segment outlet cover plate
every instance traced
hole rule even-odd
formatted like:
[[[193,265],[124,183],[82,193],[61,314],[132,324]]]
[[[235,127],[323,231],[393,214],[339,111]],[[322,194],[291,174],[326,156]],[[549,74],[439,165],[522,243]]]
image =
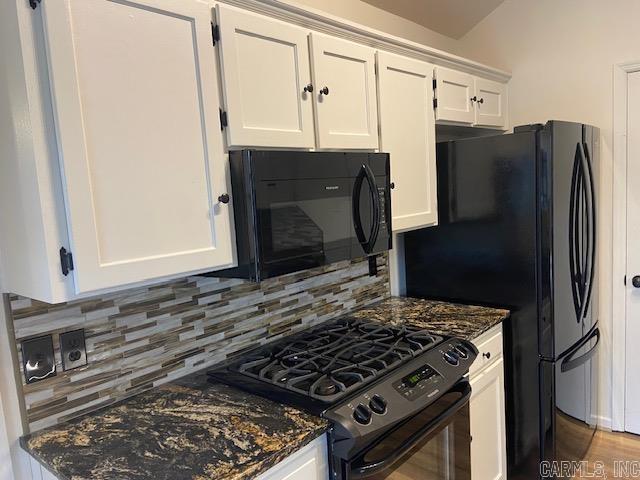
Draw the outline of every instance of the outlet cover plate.
[[[27,384],[29,384],[55,376],[56,376],[56,369],[53,344],[51,335],[47,335],[26,340],[21,343],[24,373]]]
[[[74,369],[86,365],[87,361],[84,328],[60,334],[60,347],[64,371]]]

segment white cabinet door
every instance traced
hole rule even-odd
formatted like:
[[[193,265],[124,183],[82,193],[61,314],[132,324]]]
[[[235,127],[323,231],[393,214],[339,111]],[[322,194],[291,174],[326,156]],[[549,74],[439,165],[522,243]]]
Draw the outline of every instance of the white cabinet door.
[[[312,57],[316,105],[316,125],[319,148],[342,149],[378,149],[378,134],[375,71],[375,51],[368,47],[320,34],[311,33]]]
[[[393,219],[392,223],[394,232],[400,232],[435,224],[437,220],[437,189],[435,145],[435,123],[431,106],[433,102],[433,90],[432,85],[433,65],[384,52],[378,52],[378,83],[380,106],[381,150],[390,153],[391,165],[391,179],[395,186],[391,193]]]
[[[474,103],[472,99],[474,90],[474,77],[471,75],[441,67],[435,67],[434,72],[436,83],[435,95],[437,100],[436,115],[436,120],[462,123],[473,124],[475,120],[475,116]]]
[[[506,451],[503,359],[501,358],[471,378],[472,396],[470,403],[470,423],[472,440],[471,451],[472,480],[506,480]]]
[[[327,441],[326,435],[322,435],[269,470],[258,477],[257,480],[327,480],[329,476]]]
[[[41,3],[45,32],[58,145],[65,186],[65,200],[75,266],[74,274],[77,293],[90,291],[182,273],[227,265],[232,262],[228,206],[219,204],[216,198],[227,190],[222,140],[218,122],[217,74],[211,37],[211,12],[207,3],[191,0],[131,0],[124,2],[101,0],[61,0]]]
[[[475,106],[475,124],[479,126],[502,127],[506,127],[506,114],[507,108],[506,101],[507,97],[505,84],[479,78],[475,78],[475,84],[474,97],[476,97]]]
[[[228,142],[230,146],[252,146],[313,148],[315,144],[313,118],[312,94],[305,89],[311,82],[309,59],[308,34],[306,30],[273,19],[218,4],[217,15],[220,31],[220,49],[226,108],[228,116]]]

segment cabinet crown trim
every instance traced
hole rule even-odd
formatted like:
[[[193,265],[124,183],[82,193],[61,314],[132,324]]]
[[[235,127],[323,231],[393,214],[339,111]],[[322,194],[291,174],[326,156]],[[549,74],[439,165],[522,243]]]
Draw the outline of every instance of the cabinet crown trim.
[[[459,56],[367,27],[312,8],[294,5],[287,0],[224,0],[218,3],[227,4],[294,24],[316,31],[401,55],[429,62],[435,65],[447,67],[506,83],[512,77],[509,72],[491,67]]]

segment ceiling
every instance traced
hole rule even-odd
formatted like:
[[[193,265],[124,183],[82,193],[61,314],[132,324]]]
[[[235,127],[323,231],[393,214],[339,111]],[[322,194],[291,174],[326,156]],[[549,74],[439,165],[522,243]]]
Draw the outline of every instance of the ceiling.
[[[505,0],[363,0],[364,2],[414,22],[444,35],[457,39],[462,37]]]

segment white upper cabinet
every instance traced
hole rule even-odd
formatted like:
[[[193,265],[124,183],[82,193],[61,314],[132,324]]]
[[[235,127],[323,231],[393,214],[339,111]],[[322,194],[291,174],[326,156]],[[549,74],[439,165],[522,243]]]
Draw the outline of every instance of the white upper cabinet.
[[[392,223],[394,232],[400,232],[435,224],[437,220],[437,195],[435,153],[435,123],[432,109],[433,99],[433,65],[384,52],[378,52],[378,85],[380,105],[381,150],[390,153],[391,163],[391,179],[395,186],[391,193],[393,218]]]
[[[475,120],[475,112],[472,98],[474,89],[474,77],[468,74],[441,67],[435,67],[434,72],[436,83],[435,95],[437,100],[436,113],[436,120],[473,124]]]
[[[227,197],[231,183],[226,147],[390,151],[393,182],[393,226],[396,233],[437,223],[434,122],[506,128],[506,73],[453,56],[444,61],[454,69],[428,66],[442,60],[443,52],[394,39],[390,41],[366,28],[335,18],[326,21],[285,2],[241,1],[246,10],[206,0],[49,0],[34,2],[6,0],[0,20],[5,55],[0,63],[0,96],[8,108],[0,109],[0,165],[0,203],[3,288],[9,292],[52,303],[233,266],[232,200]],[[376,77],[376,50],[409,48],[414,59],[380,53],[380,76]],[[457,71],[455,66],[504,83],[497,83]],[[432,76],[437,80],[435,94],[438,105],[434,114]]]
[[[503,127],[506,125],[506,101],[507,97],[506,90],[506,84],[479,78],[475,78],[474,87],[475,107],[475,124],[478,126]]]
[[[311,38],[314,94],[316,103],[316,128],[319,148],[338,149],[378,149],[377,105],[375,73],[375,51],[368,47],[313,32]]]
[[[435,89],[436,104],[435,109],[437,122],[471,125],[481,127],[497,127],[505,130],[507,122],[506,114],[507,110],[507,87],[505,83],[501,83],[481,78],[465,73],[441,67],[435,67],[434,74],[436,80]]]
[[[313,98],[309,60],[308,31],[282,22],[227,6],[217,5],[217,15],[220,31],[220,51],[226,108],[228,113],[228,146],[252,146],[314,148],[315,144],[313,118]]]
[[[218,120],[217,72],[211,42],[211,13],[207,4],[192,0],[132,0],[125,2],[98,0],[62,0],[41,2],[58,148],[63,180],[69,235],[74,262],[75,292],[80,293],[232,264],[228,206],[219,204],[217,198],[227,191],[226,166]]]

